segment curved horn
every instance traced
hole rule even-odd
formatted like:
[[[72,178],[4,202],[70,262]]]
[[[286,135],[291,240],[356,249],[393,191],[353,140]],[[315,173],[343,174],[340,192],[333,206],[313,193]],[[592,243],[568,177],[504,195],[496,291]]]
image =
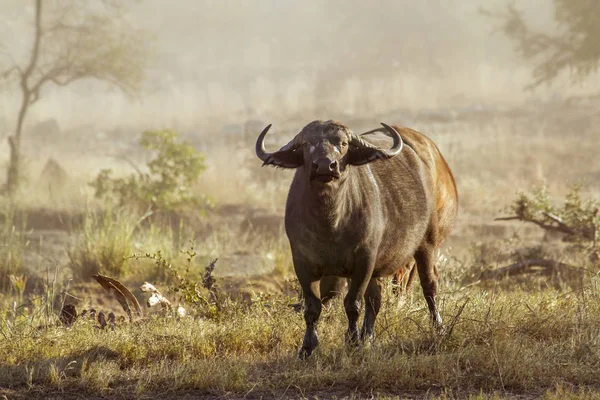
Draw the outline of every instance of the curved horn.
[[[354,146],[360,148],[369,148],[373,149],[377,148],[375,146],[359,137],[356,133],[352,132],[350,135],[350,143]]]
[[[380,124],[386,129],[393,140],[393,145],[389,150],[383,149],[378,148],[372,144],[366,141],[354,133],[351,134],[351,144],[359,148],[367,148],[376,149],[383,155],[388,158],[392,157],[400,153],[403,147],[403,141],[401,137],[397,131],[392,127],[384,123]],[[364,134],[366,134],[382,130],[380,129],[370,131]]]
[[[296,168],[302,165],[302,154],[295,151],[297,148],[301,146],[302,142],[300,135],[296,135],[292,140],[275,153],[267,153],[264,143],[264,138],[272,125],[270,123],[261,133],[257,139],[255,150],[258,158],[263,161],[263,165],[271,164],[285,168]]]
[[[395,156],[400,153],[403,147],[403,141],[398,132],[392,127],[382,122],[382,126],[388,131],[383,133],[391,136],[393,140],[393,146],[389,149],[382,149],[366,141],[354,133],[351,133],[350,138],[350,143],[358,149],[350,155],[350,164],[356,165],[360,165],[379,159],[388,159]],[[384,131],[380,128],[376,130],[368,132],[372,133],[376,131]]]
[[[403,147],[403,141],[400,135],[396,130],[396,129],[382,122],[381,124],[390,134],[393,140],[392,148],[388,150],[380,150],[386,157],[390,158],[400,153]]]
[[[266,150],[264,143],[264,139],[272,124],[270,124],[264,128],[257,139],[256,145],[255,147],[256,155],[257,155],[259,159],[266,163],[269,158],[272,154],[273,153],[267,153]]]

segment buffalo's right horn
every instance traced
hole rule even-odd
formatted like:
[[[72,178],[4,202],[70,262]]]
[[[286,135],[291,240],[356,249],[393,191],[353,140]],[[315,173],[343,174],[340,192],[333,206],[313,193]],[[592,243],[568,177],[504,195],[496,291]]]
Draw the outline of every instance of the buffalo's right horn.
[[[301,159],[302,158],[294,157],[289,153],[293,153],[296,149],[302,145],[301,135],[297,135],[288,143],[276,152],[272,153],[268,153],[265,148],[264,139],[267,133],[272,125],[270,123],[260,134],[257,140],[255,148],[256,154],[259,159],[263,161],[264,165],[270,164],[281,167],[288,168],[296,168],[302,164]]]
[[[267,163],[268,160],[271,155],[272,157],[272,153],[267,153],[266,150],[264,143],[264,138],[268,132],[272,124],[268,124],[263,130],[260,134],[257,140],[255,148],[256,154],[263,162]]]

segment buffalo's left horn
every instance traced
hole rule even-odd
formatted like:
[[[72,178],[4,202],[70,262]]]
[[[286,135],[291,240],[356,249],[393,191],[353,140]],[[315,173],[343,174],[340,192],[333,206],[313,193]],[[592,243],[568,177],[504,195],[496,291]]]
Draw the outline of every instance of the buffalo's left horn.
[[[357,147],[362,148],[370,148],[377,149],[379,154],[386,158],[390,158],[395,156],[400,153],[403,147],[403,141],[401,137],[397,131],[392,127],[384,123],[380,123],[389,133],[393,140],[393,146],[389,149],[381,149],[364,140],[360,137],[354,133],[351,134],[351,144]],[[375,130],[371,132],[378,131],[379,130]]]
[[[393,127],[382,122],[381,124],[390,134],[393,140],[392,148],[388,150],[379,150],[389,158],[393,157],[400,153],[403,147],[403,141],[399,133]]]

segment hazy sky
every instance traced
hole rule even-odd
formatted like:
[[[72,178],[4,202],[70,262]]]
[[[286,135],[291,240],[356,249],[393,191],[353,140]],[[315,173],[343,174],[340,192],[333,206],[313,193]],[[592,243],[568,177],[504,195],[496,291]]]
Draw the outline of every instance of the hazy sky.
[[[531,95],[541,97],[565,93],[565,82],[532,94],[522,90],[529,78],[530,69],[515,57],[509,42],[499,33],[493,34],[493,21],[479,14],[480,7],[495,8],[505,0],[380,0],[373,2],[346,0],[228,0],[143,0],[133,3],[129,17],[131,25],[146,29],[155,39],[152,46],[155,52],[142,102],[134,102],[103,84],[87,81],[65,88],[49,88],[32,111],[31,121],[54,117],[62,127],[85,124],[106,128],[122,125],[171,126],[186,128],[257,118],[271,120],[300,114],[316,118],[390,110],[397,108],[449,108],[477,103],[521,102]],[[33,8],[25,0],[0,0],[0,39],[6,52],[22,61],[31,47]],[[515,2],[541,28],[551,27],[551,0],[523,0]],[[0,115],[11,127],[19,98],[15,87],[0,86]]]

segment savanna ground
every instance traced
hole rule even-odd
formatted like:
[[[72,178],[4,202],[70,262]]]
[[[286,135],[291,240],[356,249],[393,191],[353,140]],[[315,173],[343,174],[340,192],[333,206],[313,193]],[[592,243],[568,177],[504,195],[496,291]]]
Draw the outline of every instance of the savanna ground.
[[[100,168],[111,167],[119,174],[132,173],[128,163],[99,157],[100,150],[85,158],[65,146],[47,147],[39,157],[55,156],[71,175],[57,184],[37,177],[42,166],[30,161],[30,184],[15,204],[4,202],[1,259],[0,394],[8,398],[191,398],[210,397],[237,398],[366,398],[600,398],[600,268],[593,241],[564,242],[564,236],[523,222],[493,220],[507,214],[518,193],[546,183],[550,201],[560,207],[573,184],[582,183],[581,197],[599,200],[600,163],[597,152],[600,146],[598,99],[576,100],[503,109],[440,110],[428,113],[390,112],[370,118],[343,121],[357,132],[378,126],[379,121],[404,124],[433,137],[453,170],[459,190],[460,212],[454,232],[439,253],[440,303],[446,330],[435,334],[428,322],[428,313],[418,282],[408,296],[399,300],[392,294],[391,283],[385,288],[384,304],[376,325],[375,341],[369,346],[351,349],[342,342],[347,321],[339,298],[324,310],[319,326],[320,346],[310,360],[298,361],[296,355],[304,330],[304,320],[293,306],[299,298],[281,218],[291,172],[262,168],[253,154],[253,141],[211,145],[207,134],[206,169],[193,189],[201,205],[156,214],[95,198],[88,185]],[[67,328],[57,318],[64,303],[124,315],[119,303],[90,277],[98,271],[121,280],[143,304],[145,317],[104,330],[86,316]],[[493,271],[528,257],[557,260],[571,267],[550,273],[540,268],[508,276]],[[152,282],[175,304],[186,308],[185,318],[146,307],[147,294],[137,289],[146,281]],[[275,149],[310,120],[287,121],[270,142]],[[130,149],[126,158],[142,167],[148,156]],[[213,275],[205,273],[204,267],[218,257]],[[206,279],[215,276],[217,288],[208,291]]]

